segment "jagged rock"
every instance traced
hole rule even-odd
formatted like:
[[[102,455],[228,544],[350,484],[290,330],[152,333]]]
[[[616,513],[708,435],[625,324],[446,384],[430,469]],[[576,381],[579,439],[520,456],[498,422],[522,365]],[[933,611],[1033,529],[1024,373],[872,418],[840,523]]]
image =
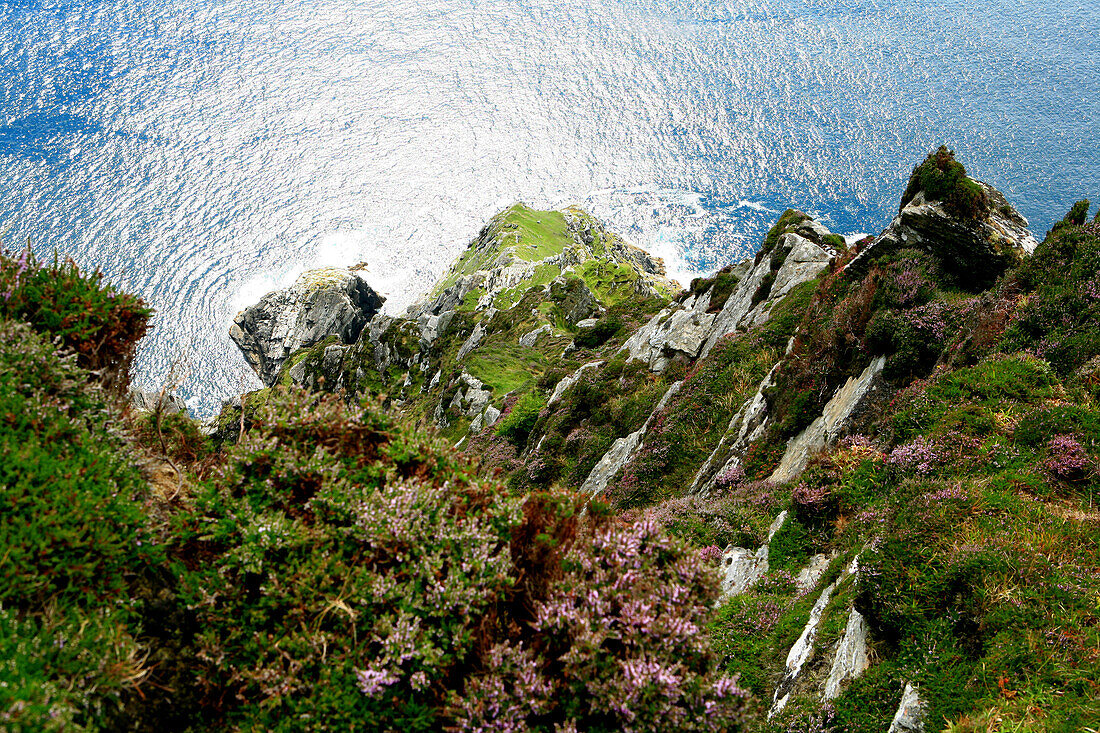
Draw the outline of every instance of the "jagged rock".
[[[837,645],[830,672],[826,681],[822,700],[832,700],[840,695],[843,684],[849,680],[859,677],[870,665],[870,658],[867,643],[869,628],[863,616],[853,608],[850,612],[846,626]]]
[[[483,321],[478,323],[468,337],[460,347],[456,358],[456,362],[460,362],[481,343],[487,333],[487,330]]]
[[[822,614],[840,580],[838,579],[823,590],[811,609],[809,619],[801,634],[787,655],[784,674],[773,695],[773,702],[768,714],[768,720],[781,712],[788,702],[791,691],[803,666],[812,654]]]
[[[770,526],[766,542],[755,551],[739,547],[729,547],[724,551],[721,562],[722,575],[720,603],[730,597],[738,595],[753,587],[769,570],[769,562],[770,542],[782,527],[789,515],[785,509],[778,515]]]
[[[693,296],[682,305],[674,304],[660,312],[628,339],[620,350],[628,352],[628,360],[645,360],[651,371],[662,373],[677,353],[693,359],[698,356],[702,345],[708,337],[716,315],[706,312],[709,296]]]
[[[446,333],[448,327],[453,319],[455,314],[455,310],[447,310],[437,315],[433,314],[423,314],[417,319],[420,326],[420,336],[424,346],[429,346],[442,335]]]
[[[150,391],[142,390],[131,387],[129,391],[129,400],[132,407],[143,411],[154,412],[159,408],[162,414],[166,415],[173,414],[187,414],[186,404],[175,394],[159,391]]]
[[[543,324],[543,325],[535,329],[520,337],[519,341],[519,345],[526,348],[530,348],[534,347],[540,335],[545,333],[548,334],[552,333],[552,327],[548,324]]]
[[[266,387],[274,384],[281,366],[291,354],[314,345],[330,336],[335,336],[343,343],[350,344],[358,338],[363,328],[382,307],[383,300],[358,273],[337,267],[305,272],[290,288],[265,295],[257,305],[248,308],[237,315],[229,334]]]
[[[888,733],[924,733],[925,706],[919,695],[919,690],[913,683],[907,682],[898,708],[892,720]]]
[[[579,329],[587,329],[594,328],[598,323],[600,319],[592,318],[588,318],[580,321],[576,322],[575,326]]]
[[[557,294],[559,307],[566,323],[577,325],[597,317],[602,311],[599,301],[584,282],[577,278],[566,279],[558,278],[551,285],[552,292]]]
[[[796,578],[796,586],[799,593],[807,593],[815,587],[821,579],[829,567],[832,557],[824,554],[817,554],[810,558],[806,567],[802,568]]]
[[[902,248],[922,249],[936,255],[955,276],[960,285],[976,290],[988,287],[1008,267],[1036,248],[1037,242],[1027,227],[1029,223],[1007,201],[999,191],[981,181],[974,181],[983,189],[989,200],[989,211],[974,218],[962,217],[952,212],[943,201],[929,201],[922,190],[903,205],[898,215],[877,238],[846,266],[846,271],[861,273],[872,259]]]
[[[821,453],[845,432],[848,421],[871,391],[885,364],[885,357],[881,356],[874,359],[864,370],[858,378],[850,378],[834,395],[826,405],[821,416],[798,435],[790,440],[780,464],[768,479],[774,482],[787,482],[797,477],[805,468],[811,459]]]
[[[766,321],[775,305],[796,286],[816,277],[826,269],[837,253],[822,240],[830,233],[824,226],[808,218],[779,237],[776,247],[790,250],[781,266],[774,274],[774,279],[767,296],[761,300],[758,295],[767,278],[773,274],[769,257],[762,257],[738,284],[720,311],[700,352],[701,357],[707,356],[719,339],[736,331],[745,331]]]
[[[733,417],[721,440],[697,473],[689,493],[696,494],[706,492],[714,485],[715,477],[739,465],[750,445],[764,434],[768,424],[767,403],[764,392],[773,385],[780,364],[776,364],[763,379],[754,395],[747,400]]]
[[[578,382],[586,370],[598,367],[604,363],[603,361],[595,361],[584,364],[572,374],[562,379],[555,387],[548,402],[551,405],[558,401],[567,390]]]
[[[655,416],[660,413],[683,384],[680,380],[671,385],[641,428],[622,438],[617,439],[592,470],[581,487],[580,492],[594,496],[604,491],[612,479],[626,464],[640,447],[644,436]]]

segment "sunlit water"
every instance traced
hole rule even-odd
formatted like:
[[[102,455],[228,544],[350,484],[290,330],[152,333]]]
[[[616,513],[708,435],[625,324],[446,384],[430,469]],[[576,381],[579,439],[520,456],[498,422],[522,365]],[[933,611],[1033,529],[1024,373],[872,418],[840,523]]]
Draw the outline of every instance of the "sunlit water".
[[[431,285],[490,215],[516,199],[543,206],[580,202],[637,243],[661,255],[681,279],[745,256],[783,207],[802,206],[844,234],[879,231],[893,214],[910,167],[941,141],[953,147],[972,173],[1002,188],[1041,233],[1078,198],[1100,194],[1100,3],[1029,0],[966,1],[770,0],[723,2],[672,0],[338,0],[159,0],[0,2],[0,236],[9,250],[29,240],[40,255],[56,251],[103,271],[156,307],[155,327],[139,358],[139,383],[159,385],[173,363],[184,365],[183,392],[196,412],[207,415],[223,397],[257,385],[225,333],[236,311],[310,267],[368,261],[370,279],[398,311]]]

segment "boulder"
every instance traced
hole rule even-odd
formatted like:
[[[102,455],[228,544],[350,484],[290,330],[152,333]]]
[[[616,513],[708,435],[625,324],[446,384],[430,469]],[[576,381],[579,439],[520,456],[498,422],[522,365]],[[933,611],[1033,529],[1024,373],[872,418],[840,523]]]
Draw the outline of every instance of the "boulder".
[[[336,336],[341,343],[350,344],[356,340],[363,328],[381,309],[383,300],[357,272],[340,268],[325,268],[304,273],[291,287],[265,295],[258,304],[250,307],[238,314],[230,330],[230,336],[241,350],[247,361],[267,387],[274,384],[284,361],[298,350],[312,346],[331,336]]]

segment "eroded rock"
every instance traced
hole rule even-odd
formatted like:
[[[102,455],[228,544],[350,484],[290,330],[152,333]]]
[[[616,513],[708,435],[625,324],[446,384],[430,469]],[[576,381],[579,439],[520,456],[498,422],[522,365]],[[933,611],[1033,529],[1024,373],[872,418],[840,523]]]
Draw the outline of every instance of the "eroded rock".
[[[346,344],[354,343],[363,328],[381,309],[383,300],[357,272],[339,268],[325,268],[304,273],[291,287],[265,295],[257,305],[248,308],[237,315],[229,334],[265,386],[273,386],[284,361],[298,350],[312,346],[331,336]]]

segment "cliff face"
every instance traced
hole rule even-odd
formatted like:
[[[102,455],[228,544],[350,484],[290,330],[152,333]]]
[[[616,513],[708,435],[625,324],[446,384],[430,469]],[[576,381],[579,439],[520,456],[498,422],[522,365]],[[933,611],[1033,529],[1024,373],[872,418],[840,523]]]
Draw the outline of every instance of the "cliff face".
[[[518,204],[492,219],[430,296],[398,318],[376,315],[354,338],[337,333],[288,355],[273,381],[358,396],[379,395],[412,421],[434,427],[522,493],[563,485],[631,516],[643,514],[697,545],[720,568],[724,597],[709,635],[728,666],[765,704],[760,727],[833,725],[845,730],[921,730],[961,719],[983,725],[997,715],[1029,720],[1024,698],[1055,685],[1081,684],[1073,674],[1045,682],[1026,665],[1062,652],[1018,651],[1028,663],[1013,662],[1000,651],[1014,636],[1037,640],[1060,623],[1051,613],[1017,611],[1050,591],[1047,582],[1012,570],[1044,563],[1038,543],[1012,540],[1018,531],[1063,532],[1056,544],[1083,543],[1095,528],[1096,515],[1074,507],[1091,494],[1099,423],[1058,411],[1069,394],[1091,411],[1100,343],[1094,343],[1085,283],[1097,283],[1095,226],[1075,216],[1038,247],[1024,220],[995,188],[971,179],[943,149],[915,169],[897,218],[878,236],[850,246],[801,211],[785,211],[751,260],[735,263],[675,294],[660,262],[627,244],[579,209],[542,213]],[[1063,579],[1083,614],[1096,561],[1092,551],[1064,556]],[[1088,716],[1088,704],[1079,695],[1058,714]],[[1057,311],[1074,323],[1043,320]],[[1074,633],[1095,638],[1083,620]]]

